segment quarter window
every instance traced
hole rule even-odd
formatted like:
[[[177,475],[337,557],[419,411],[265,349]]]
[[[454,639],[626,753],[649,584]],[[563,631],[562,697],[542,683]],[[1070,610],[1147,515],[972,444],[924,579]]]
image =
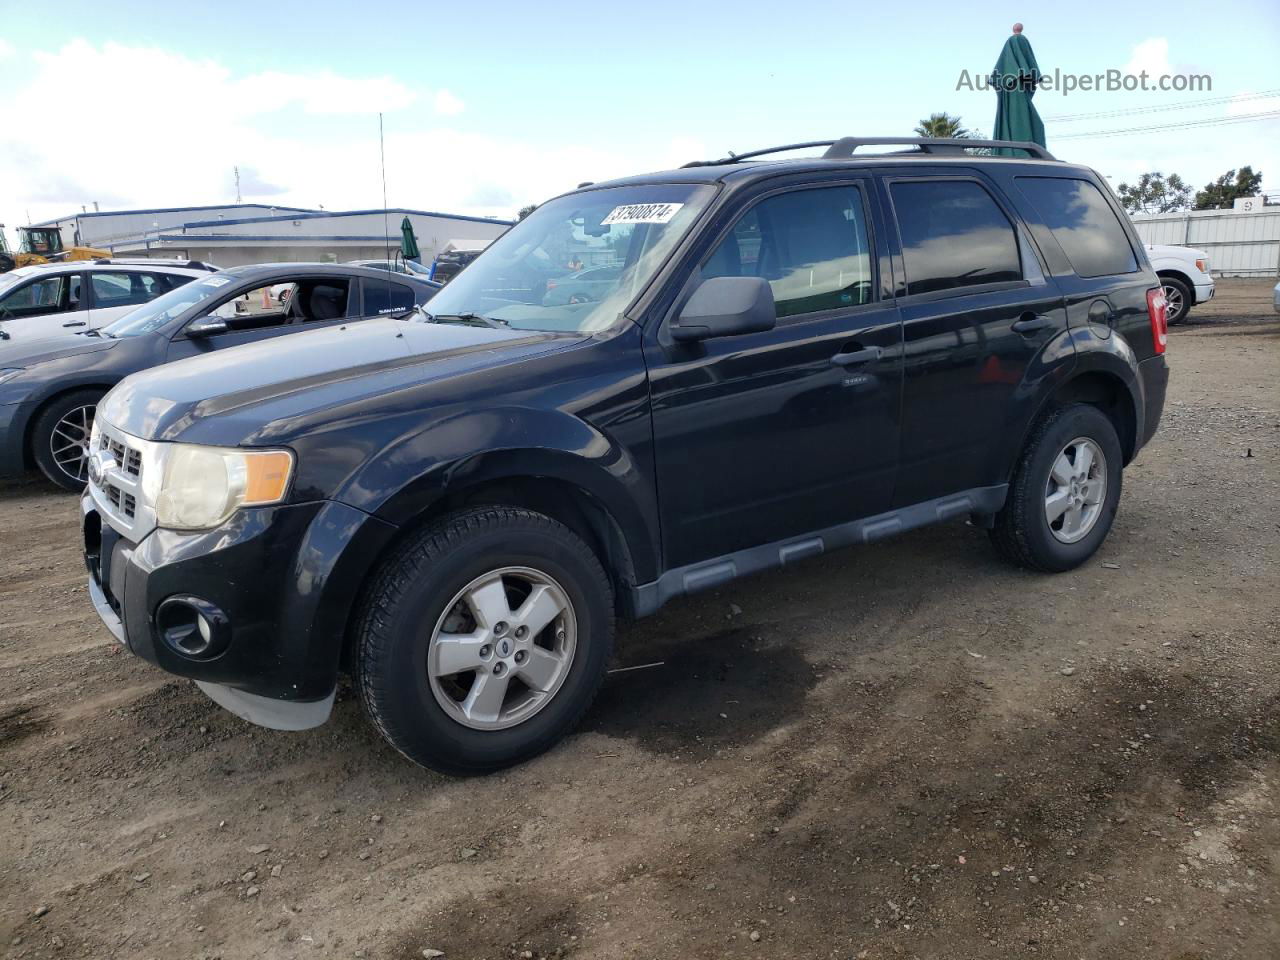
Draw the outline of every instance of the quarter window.
[[[1018,185],[1030,200],[1071,263],[1076,275],[1087,278],[1132,273],[1138,269],[1136,258],[1125,231],[1113,210],[1097,187],[1089,181],[1071,178],[1025,177],[1017,179]]]
[[[766,278],[772,288],[779,318],[858,305],[872,301],[872,282],[870,249],[861,190],[855,185],[803,190],[772,196],[751,207],[703,265],[702,277],[743,276]]]
[[[403,284],[378,280],[365,279],[364,284],[364,315],[371,316],[385,314],[402,313],[412,309],[415,301],[413,291]]]
[[[902,243],[908,295],[934,292],[1022,279],[1017,236],[1013,226],[987,190],[974,181],[924,180],[892,182],[891,192]]]

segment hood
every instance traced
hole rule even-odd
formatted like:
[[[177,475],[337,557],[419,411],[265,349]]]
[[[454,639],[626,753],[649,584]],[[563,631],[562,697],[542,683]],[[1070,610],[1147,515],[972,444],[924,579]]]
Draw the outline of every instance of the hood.
[[[68,333],[44,338],[16,337],[6,340],[0,338],[0,368],[30,367],[48,361],[100,352],[116,346],[120,341],[102,337]]]
[[[1208,259],[1208,255],[1205,251],[1187,246],[1158,244],[1146,244],[1145,248],[1151,257],[1164,257],[1183,260]]]
[[[98,415],[125,432],[146,439],[238,444],[273,421],[298,417],[365,396],[382,394],[411,385],[437,380],[530,356],[567,341],[564,335],[528,331],[383,319],[366,321],[281,337],[178,361],[128,376],[102,400]]]

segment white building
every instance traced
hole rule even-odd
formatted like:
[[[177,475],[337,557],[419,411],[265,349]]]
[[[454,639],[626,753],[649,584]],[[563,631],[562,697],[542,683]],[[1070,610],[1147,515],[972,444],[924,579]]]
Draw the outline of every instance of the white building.
[[[387,258],[400,249],[402,218],[410,219],[425,264],[447,245],[465,243],[474,249],[485,247],[509,228],[511,221],[397,208],[338,212],[253,204],[82,213],[38,225],[61,227],[65,245],[78,244],[106,249],[118,256],[196,259],[226,267],[263,262],[343,261]]]

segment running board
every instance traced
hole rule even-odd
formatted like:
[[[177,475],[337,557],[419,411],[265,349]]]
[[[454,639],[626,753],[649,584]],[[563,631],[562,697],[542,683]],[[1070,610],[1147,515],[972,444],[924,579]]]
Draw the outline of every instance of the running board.
[[[827,528],[813,533],[735,552],[724,556],[667,571],[654,582],[637,586],[633,595],[633,608],[637,617],[651,615],[671,599],[720,586],[740,577],[787,565],[835,549],[871,542],[919,527],[972,514],[991,515],[1002,509],[1007,493],[1007,484],[973,489]]]

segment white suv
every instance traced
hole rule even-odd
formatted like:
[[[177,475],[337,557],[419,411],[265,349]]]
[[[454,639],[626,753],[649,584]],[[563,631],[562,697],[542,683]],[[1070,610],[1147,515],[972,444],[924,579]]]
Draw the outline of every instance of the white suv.
[[[197,261],[102,259],[27,266],[0,275],[0,353],[6,340],[39,338],[99,328],[157,297],[217,269]]]
[[[1192,306],[1212,299],[1215,292],[1214,280],[1209,273],[1208,255],[1204,251],[1184,246],[1148,244],[1146,248],[1151,263],[1162,283],[1168,307],[1168,324],[1180,323],[1186,317]]]

